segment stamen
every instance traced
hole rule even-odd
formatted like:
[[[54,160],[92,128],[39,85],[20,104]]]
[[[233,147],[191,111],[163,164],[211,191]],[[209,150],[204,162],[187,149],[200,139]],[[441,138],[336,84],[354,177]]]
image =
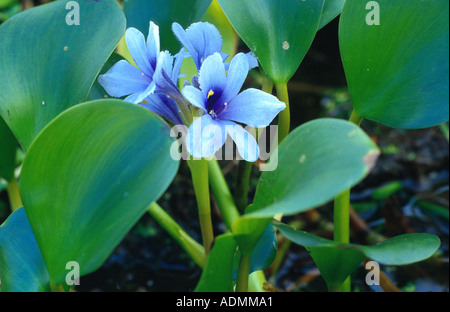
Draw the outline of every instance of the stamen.
[[[214,91],[212,90],[210,90],[207,96],[207,100],[208,99],[213,95],[214,95]]]

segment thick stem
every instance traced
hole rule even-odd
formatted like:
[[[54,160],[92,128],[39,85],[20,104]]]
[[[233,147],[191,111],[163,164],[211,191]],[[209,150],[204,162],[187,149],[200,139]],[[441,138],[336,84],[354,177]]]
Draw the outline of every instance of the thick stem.
[[[235,199],[236,205],[239,211],[243,213],[248,203],[248,193],[252,168],[252,163],[242,160],[241,160],[238,165],[236,184]]]
[[[193,159],[187,161],[191,171],[192,179],[194,187],[194,191],[197,201],[199,218],[202,234],[203,245],[205,249],[206,256],[209,254],[211,246],[213,242],[214,238],[211,216],[210,198],[208,176],[208,162],[204,159]]]
[[[280,144],[289,133],[290,129],[290,110],[287,83],[283,83],[285,84],[281,84],[274,86],[276,87],[277,95],[280,101],[284,102],[286,105],[286,107],[283,111],[282,110],[278,116],[278,134],[279,142]]]
[[[154,201],[147,209],[150,214],[169,235],[184,249],[197,265],[201,267],[205,266],[205,249],[199,244],[182,229],[177,222],[176,222]]]
[[[236,283],[236,292],[248,292],[250,266],[251,256],[246,256],[242,255],[240,259],[239,264]]]
[[[7,192],[9,199],[12,212],[13,212],[23,206],[20,193],[19,186],[16,180],[12,179],[11,181],[8,181],[7,186]]]

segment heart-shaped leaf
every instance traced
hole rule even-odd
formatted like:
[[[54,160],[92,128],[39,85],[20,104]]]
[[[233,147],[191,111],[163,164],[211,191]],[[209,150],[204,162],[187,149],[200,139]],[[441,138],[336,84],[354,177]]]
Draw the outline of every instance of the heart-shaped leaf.
[[[16,15],[0,26],[0,71],[5,79],[0,79],[0,113],[15,135],[22,147],[27,150],[33,139],[53,118],[66,109],[74,105],[85,101],[94,80],[105,61],[119,42],[125,31],[125,19],[122,11],[116,0],[84,1],[79,3],[79,25],[72,24],[77,22],[78,10],[70,5],[66,8],[67,0],[61,0],[32,8]]]
[[[286,0],[282,1],[264,0],[245,1],[239,0],[218,0],[220,5],[238,34],[257,57],[264,70],[272,81],[277,84],[286,83],[295,73],[310,47],[317,31],[322,14],[323,0],[304,1],[300,0]]]
[[[325,0],[323,8],[322,14],[319,25],[319,29],[320,29],[324,27],[341,13],[344,5],[345,4],[345,0]]]
[[[367,257],[382,264],[389,265],[403,265],[413,263],[427,259],[435,253],[440,245],[440,241],[438,237],[432,234],[422,233],[406,234],[397,236],[372,246],[366,246],[354,244],[343,244],[313,235],[306,232],[296,230],[280,222],[274,221],[274,225],[278,228],[283,235],[295,243],[307,248],[319,269],[328,286],[340,286],[352,272],[358,267],[362,260]]]
[[[236,250],[236,242],[232,234],[224,234],[216,238],[216,239],[210,253],[206,264],[203,270],[202,275],[195,291],[198,292],[233,292],[233,261]]]
[[[0,290],[3,292],[25,292],[50,291],[49,275],[35,238],[27,218],[24,208],[22,207],[17,210],[9,216],[7,220],[0,226],[0,272],[1,286]]]
[[[371,1],[347,0],[340,18],[339,39],[342,58],[348,83],[349,90],[356,114],[363,118],[369,119],[390,126],[400,128],[422,128],[437,125],[449,119],[449,2],[444,0],[412,0],[407,2],[387,0]]]
[[[352,123],[341,120],[324,118],[309,122],[292,131],[280,145],[271,158],[278,160],[278,167],[273,171],[266,171],[262,173],[257,187],[253,205],[248,207],[244,216],[236,220],[233,225],[233,233],[240,242],[241,250],[251,250],[275,214],[291,215],[315,208],[332,200],[344,191],[359,183],[372,169],[379,154],[378,148],[366,134],[357,126]]]
[[[152,21],[159,26],[160,31],[161,45],[162,49],[167,49],[172,53],[176,53],[180,50],[181,46],[179,42],[173,34],[171,29],[172,23],[177,22],[184,28],[188,27],[191,23],[200,21],[210,5],[212,0],[192,0],[188,1],[182,0],[129,0],[124,2],[124,10],[127,20],[127,27],[134,27],[140,30],[147,37],[149,29],[149,22]]]
[[[14,178],[14,173],[16,161],[16,153],[18,145],[16,140],[13,134],[7,125],[0,116],[0,174],[0,178],[5,178],[8,182]]]
[[[105,74],[111,67],[121,60],[125,59],[120,55],[114,52],[113,52],[104,65],[98,75],[93,84],[89,94],[86,101],[90,101],[108,98],[110,97],[108,94],[100,84],[98,81],[98,76]]]
[[[118,100],[101,100],[78,105],[67,110],[54,119],[39,135],[30,147],[24,161],[20,183],[23,202],[32,228],[48,268],[52,282],[59,284],[64,281],[66,262],[71,261],[78,261],[82,275],[92,272],[100,266],[124,236],[146,211],[148,205],[159,198],[171,182],[178,168],[178,161],[173,160],[170,155],[172,140],[169,133],[169,127],[156,115],[142,107]]]

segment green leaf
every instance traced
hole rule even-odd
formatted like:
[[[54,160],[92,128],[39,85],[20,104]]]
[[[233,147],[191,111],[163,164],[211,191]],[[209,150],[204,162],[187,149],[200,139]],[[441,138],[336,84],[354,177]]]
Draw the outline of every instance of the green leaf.
[[[16,163],[16,153],[18,145],[16,140],[13,134],[7,125],[0,116],[0,173],[0,177],[10,181],[14,178],[14,172]]]
[[[214,245],[208,257],[207,263],[203,270],[202,275],[195,290],[197,292],[233,292],[233,261],[236,250],[236,242],[232,234],[224,234],[216,238]]]
[[[267,268],[272,265],[275,260],[277,254],[278,248],[278,244],[276,234],[272,225],[269,225],[264,232],[261,237],[256,244],[251,255],[250,270],[250,274],[256,271],[263,270]],[[239,262],[241,255],[240,249],[238,249],[234,262],[233,279],[236,280]]]
[[[115,0],[91,1],[80,2],[80,25],[68,25],[65,18],[71,11],[65,8],[67,0],[62,0],[35,7],[18,14],[0,26],[0,71],[6,79],[0,79],[0,113],[22,146],[26,151],[34,138],[53,118],[66,109],[74,105],[85,101],[93,82],[105,61],[114,49],[125,31],[125,20],[122,10]]]
[[[385,265],[403,265],[418,262],[426,259],[433,255],[438,249],[440,245],[440,241],[437,236],[430,234],[406,234],[397,236],[372,246],[366,246],[354,244],[343,244],[313,235],[302,231],[298,231],[278,221],[272,222],[280,231],[284,236],[293,242],[307,248],[320,271],[328,286],[340,286],[345,280],[359,265],[366,257]]]
[[[218,0],[220,5],[236,31],[246,44],[255,54],[264,70],[272,81],[276,84],[286,83],[296,72],[312,43],[318,28],[324,2],[323,0],[304,1],[300,0],[286,0],[282,1],[264,0],[245,1],[239,0]]]
[[[127,21],[127,27],[134,27],[138,29],[147,37],[149,29],[149,22],[152,21],[159,26],[160,32],[161,45],[162,49],[166,49],[175,54],[181,49],[181,45],[174,35],[171,28],[174,21],[186,28],[192,23],[200,21],[210,5],[212,0],[192,0],[188,1],[182,0],[129,0],[124,2],[124,11]]]
[[[234,222],[233,231],[240,243],[240,248],[250,252],[272,219],[276,214],[291,215],[315,208],[332,200],[344,191],[359,183],[372,169],[379,154],[379,150],[369,137],[357,126],[352,123],[341,120],[324,118],[309,122],[292,131],[280,145],[277,151],[273,155],[278,155],[278,167],[273,171],[266,171],[261,174],[256,191],[253,205],[248,207],[245,215]]]
[[[345,0],[325,0],[323,9],[322,14],[319,25],[319,29],[320,29],[324,27],[341,13],[344,5],[345,4]]]
[[[52,282],[59,284],[63,282],[66,273],[65,266],[68,261],[78,261],[82,276],[98,269],[124,236],[146,211],[148,205],[158,199],[168,186],[177,172],[179,162],[171,159],[170,152],[172,141],[169,127],[155,114],[139,106],[118,100],[100,100],[78,105],[65,111],[50,123],[39,135],[30,147],[23,164],[20,183],[22,198],[31,226],[48,268]]]
[[[339,38],[342,58],[348,83],[348,87],[355,111],[360,117],[375,121],[395,128],[423,128],[437,125],[449,119],[449,95],[448,91],[449,81],[449,2],[444,0],[410,0],[406,5],[404,1],[379,0],[379,25],[368,25],[365,19],[374,20],[377,12],[374,8],[365,9],[368,2],[357,0],[347,0],[340,18]]]
[[[17,210],[9,216],[7,220],[0,226],[0,272],[1,286],[0,290],[3,292],[27,292],[50,291],[49,277],[48,272],[36,241],[26,215],[23,207]]]

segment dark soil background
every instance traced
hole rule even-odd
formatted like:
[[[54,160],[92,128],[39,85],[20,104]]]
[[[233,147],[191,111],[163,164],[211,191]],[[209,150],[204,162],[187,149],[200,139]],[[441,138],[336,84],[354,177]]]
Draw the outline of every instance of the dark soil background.
[[[405,233],[420,232],[434,233],[440,237],[443,244],[434,257],[417,264],[398,267],[382,267],[383,272],[403,291],[420,291],[449,292],[448,236],[449,232],[448,208],[449,202],[449,164],[448,141],[439,127],[420,130],[395,130],[370,121],[364,121],[362,127],[381,148],[382,154],[371,175],[352,190],[352,242],[364,244],[374,244],[382,239]],[[160,292],[193,291],[202,272],[175,242],[149,215],[145,215],[123,240],[103,266],[92,274],[81,277],[81,284],[76,291],[149,291]],[[338,18],[319,32],[309,52],[289,86],[291,102],[292,129],[305,122],[320,117],[331,117],[348,119],[351,107],[346,88],[346,82],[339,53],[338,38]],[[326,291],[326,286],[305,248],[288,243],[280,235],[279,242],[279,257],[274,265],[266,270],[267,279],[278,289],[284,291]],[[189,170],[183,162],[178,175],[159,203],[195,240],[201,240],[194,195]],[[332,237],[332,207],[331,203],[315,210],[284,219],[284,222],[300,225],[302,229],[326,237]],[[368,287],[365,282],[366,270],[361,266],[352,277],[354,291],[383,291],[379,286]],[[232,190],[235,183],[236,162],[221,162],[226,177]],[[7,217],[9,209],[5,190],[0,192],[0,223]],[[217,209],[214,207],[213,218],[216,236],[222,233],[225,228]],[[259,173],[254,167],[250,188],[249,201],[253,197]],[[254,85],[251,77],[247,84]]]

